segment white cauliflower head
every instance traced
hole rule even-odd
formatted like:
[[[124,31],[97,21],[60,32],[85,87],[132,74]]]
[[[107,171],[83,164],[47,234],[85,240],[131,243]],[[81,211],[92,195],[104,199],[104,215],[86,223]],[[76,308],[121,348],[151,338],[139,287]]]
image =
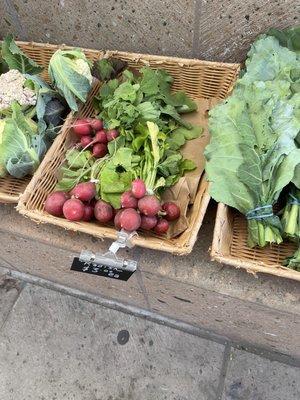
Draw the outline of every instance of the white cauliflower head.
[[[77,72],[83,75],[88,79],[90,84],[92,83],[92,77],[89,65],[85,60],[81,59],[77,58],[79,59],[74,60],[74,62],[76,65],[76,72]]]
[[[31,89],[24,86],[26,79],[18,70],[13,69],[5,73],[0,76],[0,111],[4,110],[9,108],[13,101],[17,101],[21,106],[26,106],[35,105],[37,100],[36,93]]]

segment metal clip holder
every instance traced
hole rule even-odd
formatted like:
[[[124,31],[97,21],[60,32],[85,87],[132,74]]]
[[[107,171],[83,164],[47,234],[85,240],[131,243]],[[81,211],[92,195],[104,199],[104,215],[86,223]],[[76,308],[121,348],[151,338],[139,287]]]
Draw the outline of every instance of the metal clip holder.
[[[90,273],[117,279],[126,280],[137,270],[137,262],[134,260],[126,260],[126,259],[117,257],[117,253],[120,248],[132,248],[134,246],[131,240],[138,233],[134,232],[127,232],[122,230],[118,232],[117,240],[112,243],[107,252],[103,254],[99,253],[95,253],[85,250],[82,251],[79,258],[74,259],[71,269],[73,270]]]

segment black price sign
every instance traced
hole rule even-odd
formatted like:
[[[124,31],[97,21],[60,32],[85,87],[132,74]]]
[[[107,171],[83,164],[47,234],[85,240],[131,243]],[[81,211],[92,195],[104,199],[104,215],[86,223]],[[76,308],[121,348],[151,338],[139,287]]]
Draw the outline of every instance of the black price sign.
[[[127,281],[135,271],[124,270],[120,268],[94,263],[89,263],[82,261],[78,257],[74,258],[72,263],[71,270],[86,273],[105,277],[125,281]]]

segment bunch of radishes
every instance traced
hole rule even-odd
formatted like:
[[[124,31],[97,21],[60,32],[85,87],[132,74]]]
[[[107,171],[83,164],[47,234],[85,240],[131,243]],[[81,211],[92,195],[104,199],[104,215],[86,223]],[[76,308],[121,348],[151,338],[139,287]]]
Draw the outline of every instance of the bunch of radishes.
[[[115,139],[119,136],[119,132],[116,129],[106,130],[103,127],[103,121],[99,119],[95,118],[89,118],[85,119],[79,119],[74,123],[73,128],[73,132],[79,137],[82,148],[86,149],[90,149],[92,153],[95,158],[100,158],[104,157],[107,153],[107,143]]]
[[[171,202],[161,203],[155,195],[147,195],[144,182],[140,179],[137,179],[132,182],[131,190],[123,193],[121,197],[121,209],[116,210],[108,203],[102,200],[96,200],[96,185],[92,182],[79,183],[75,186],[70,193],[59,191],[51,193],[48,197],[45,203],[45,210],[52,215],[60,217],[63,216],[68,220],[73,221],[90,221],[94,218],[102,223],[108,223],[113,221],[115,226],[118,230],[123,229],[130,232],[140,229],[151,230],[158,234],[163,234],[167,232],[169,228],[169,222],[178,219],[180,215],[180,209],[175,203]]]
[[[131,190],[123,193],[121,197],[121,209],[117,211],[114,220],[115,227],[118,229],[122,228],[128,231],[134,231],[140,229],[149,230],[153,230],[158,234],[163,234],[167,232],[169,228],[169,222],[178,219],[180,215],[180,209],[175,203],[169,202],[163,204],[163,206],[155,195],[147,195],[144,181],[140,179],[135,179],[132,183]]]

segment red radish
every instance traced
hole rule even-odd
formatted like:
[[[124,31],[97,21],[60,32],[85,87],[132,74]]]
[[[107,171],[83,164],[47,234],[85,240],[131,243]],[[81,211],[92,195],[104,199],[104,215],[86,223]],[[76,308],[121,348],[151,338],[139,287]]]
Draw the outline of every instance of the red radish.
[[[89,205],[84,205],[84,214],[82,220],[88,222],[92,220],[94,216],[94,208],[93,206],[88,204]]]
[[[63,208],[63,213],[66,219],[72,221],[80,221],[84,216],[84,204],[79,200],[75,198],[71,198],[64,203]]]
[[[166,215],[164,216],[166,220],[171,221],[178,219],[180,216],[180,209],[175,203],[171,202],[167,202],[163,204],[162,208],[166,213]]]
[[[80,139],[81,146],[84,148],[91,144],[93,142],[93,138],[89,135],[87,136],[82,136]]]
[[[106,131],[101,130],[97,132],[96,132],[94,140],[94,142],[98,143],[102,143],[106,144],[107,142],[107,136],[105,132]]]
[[[127,231],[131,232],[137,230],[140,226],[141,222],[141,218],[139,214],[135,209],[131,208],[127,208],[122,211],[122,212],[119,220],[121,228],[122,228]]]
[[[138,204],[138,200],[134,197],[131,191],[125,191],[121,196],[121,204],[122,208],[137,208]]]
[[[135,198],[140,199],[145,196],[146,192],[146,187],[144,181],[141,179],[135,179],[132,183],[131,189],[132,193]]]
[[[89,202],[90,201],[95,197],[96,193],[96,187],[95,183],[91,182],[84,182],[77,184],[73,189],[72,188],[71,195],[80,200],[83,201]]]
[[[92,131],[89,121],[85,119],[79,119],[74,123],[73,128],[74,133],[80,137],[83,136],[90,135]]]
[[[100,158],[104,157],[107,153],[107,145],[103,143],[96,143],[93,147],[92,153],[94,157],[99,158]]]
[[[161,207],[160,203],[156,196],[152,195],[146,195],[138,201],[138,207],[142,214],[146,215],[147,216],[155,216],[160,211]]]
[[[103,121],[99,119],[95,118],[94,119],[90,119],[90,124],[91,128],[95,131],[99,131],[102,130],[103,126]]]
[[[102,200],[98,200],[96,204],[94,210],[95,218],[99,221],[103,223],[106,223],[113,219],[113,209],[110,204]]]
[[[121,228],[120,217],[122,213],[125,210],[119,210],[116,214],[114,218],[114,224],[116,229],[120,230]]]
[[[63,214],[63,207],[64,203],[71,197],[66,193],[61,191],[57,191],[52,193],[47,197],[45,204],[45,211],[54,216],[62,216]]]
[[[148,216],[142,215],[141,218],[141,228],[146,230],[150,230],[152,229],[156,226],[157,222],[158,221],[156,216]]]
[[[108,130],[107,133],[107,139],[109,142],[115,139],[119,136],[119,132],[115,129],[110,129],[112,130]]]
[[[167,232],[169,228],[169,224],[167,220],[165,219],[160,219],[157,223],[157,224],[154,229],[155,233],[159,234],[163,234]]]

